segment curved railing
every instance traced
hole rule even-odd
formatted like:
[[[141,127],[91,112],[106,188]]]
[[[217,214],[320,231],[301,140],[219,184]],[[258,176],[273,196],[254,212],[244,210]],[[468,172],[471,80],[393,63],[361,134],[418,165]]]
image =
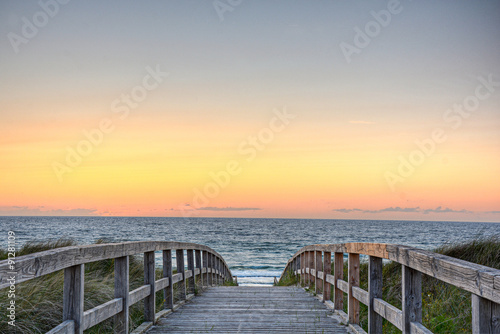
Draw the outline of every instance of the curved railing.
[[[202,286],[216,285],[233,280],[231,272],[221,255],[207,246],[191,243],[160,241],[145,241],[65,247],[22,256],[15,259],[15,274],[8,260],[0,261],[0,289],[9,288],[14,280],[16,284],[64,269],[63,318],[61,324],[47,333],[53,334],[58,333],[79,333],[113,316],[115,333],[128,333],[129,321],[129,307],[144,299],[144,310],[145,326],[154,323],[156,318],[173,310],[179,305],[174,305],[173,285],[179,284],[181,304],[193,296],[196,285],[196,276],[200,277]],[[84,264],[107,259],[114,259],[115,273],[115,299],[84,312]],[[129,292],[129,256],[144,253],[144,285]],[[163,259],[163,278],[155,281],[155,251],[162,251]],[[155,314],[155,292],[164,290],[164,310]],[[177,274],[172,273],[172,250],[176,250],[176,260]],[[185,254],[187,258],[187,271],[184,264]],[[14,273],[15,280],[10,279]]]
[[[400,245],[371,243],[347,243],[343,244],[322,244],[306,246],[299,250],[288,262],[279,280],[287,273],[299,275],[301,285],[314,284],[317,293],[318,287],[322,283],[323,301],[329,304],[359,332],[364,332],[359,325],[359,302],[368,306],[368,333],[382,333],[382,319],[386,319],[405,333],[431,333],[422,323],[422,298],[421,277],[422,273],[472,293],[472,325],[473,333],[500,333],[500,270],[476,264],[428,251]],[[394,261],[402,265],[402,311],[382,299],[382,259]],[[360,288],[360,265],[359,258],[360,254],[369,256],[368,292]],[[343,279],[344,252],[348,254],[348,281]],[[348,294],[348,315],[343,312],[344,292]],[[334,273],[331,275],[331,265],[332,253],[334,253]],[[334,293],[332,304],[330,293],[332,285]]]

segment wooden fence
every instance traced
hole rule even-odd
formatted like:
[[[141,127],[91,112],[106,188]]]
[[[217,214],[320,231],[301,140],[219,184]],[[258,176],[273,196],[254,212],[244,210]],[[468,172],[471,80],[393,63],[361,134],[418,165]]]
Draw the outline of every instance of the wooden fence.
[[[446,256],[432,252],[400,245],[369,243],[346,243],[344,244],[321,244],[302,247],[289,261],[279,280],[288,272],[299,276],[301,285],[315,285],[316,293],[322,285],[323,301],[331,304],[338,313],[345,318],[354,329],[362,331],[359,325],[359,302],[368,306],[368,333],[382,333],[382,319],[386,319],[404,333],[415,333],[422,334],[431,332],[422,325],[422,273],[472,293],[472,329],[474,334],[500,333],[500,270],[495,269]],[[382,276],[383,258],[402,264],[402,311],[382,299]],[[360,254],[369,256],[368,292],[360,288]],[[344,253],[348,253],[348,279],[344,280]],[[343,313],[344,293],[347,293],[348,313]],[[332,253],[334,258],[333,275],[331,271]],[[330,295],[333,286],[333,304]]]
[[[150,241],[146,242],[131,242],[65,247],[17,257],[15,261],[16,284],[64,269],[63,316],[62,323],[47,333],[52,334],[79,333],[113,316],[115,333],[129,333],[129,307],[144,299],[144,317],[146,322],[154,323],[156,317],[174,308],[173,286],[177,284],[180,291],[180,299],[185,301],[189,294],[194,294],[198,276],[202,286],[219,285],[233,280],[231,272],[221,255],[209,247],[192,243]],[[115,299],[88,310],[84,311],[84,264],[108,259],[114,259],[115,273]],[[129,292],[129,257],[137,254],[144,254],[144,285]],[[9,287],[12,269],[9,268],[8,260],[2,260],[0,264],[0,290]],[[162,251],[163,269],[163,278],[155,281],[155,251]],[[155,314],[155,291],[164,291],[164,310]],[[177,273],[173,275],[172,266],[172,253],[175,249]],[[187,270],[185,270],[185,255],[187,259]]]

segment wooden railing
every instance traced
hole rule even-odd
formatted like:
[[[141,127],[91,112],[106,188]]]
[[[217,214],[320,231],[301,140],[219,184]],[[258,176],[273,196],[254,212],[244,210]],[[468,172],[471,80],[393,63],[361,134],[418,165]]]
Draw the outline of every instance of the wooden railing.
[[[222,284],[226,281],[233,281],[232,274],[222,256],[209,247],[192,243],[154,241],[132,242],[65,247],[17,257],[15,261],[16,284],[64,269],[63,316],[62,323],[47,333],[79,333],[113,316],[115,333],[129,333],[129,307],[144,299],[144,318],[147,324],[154,323],[156,318],[175,309],[173,287],[176,283],[179,287],[181,303],[194,294],[198,275],[202,287]],[[84,311],[84,264],[109,259],[114,259],[115,273],[115,299],[88,310]],[[144,285],[129,292],[129,256],[144,253]],[[9,287],[12,269],[9,267],[8,260],[2,260],[0,264],[0,289]],[[163,261],[163,278],[155,281],[155,251],[162,251]],[[155,294],[162,289],[164,293],[164,310],[155,314]],[[177,273],[173,275],[172,254],[175,249]],[[185,255],[187,256],[187,271],[184,264]]]
[[[357,332],[364,332],[359,325],[360,302],[368,306],[368,333],[382,333],[382,319],[386,319],[404,333],[431,333],[422,323],[422,289],[421,285],[422,273],[472,293],[472,333],[482,334],[487,333],[500,333],[500,270],[495,269],[446,256],[432,252],[400,245],[368,243],[346,243],[344,244],[320,244],[303,247],[289,260],[280,278],[287,274],[299,275],[301,285],[314,285],[317,293],[319,285],[323,288],[323,301],[331,305]],[[383,258],[402,264],[402,311],[382,299],[382,274]],[[360,288],[360,254],[368,256],[368,292]],[[348,280],[343,279],[345,253],[348,253]],[[344,293],[348,296],[348,314],[343,313]],[[332,253],[334,257],[333,275],[331,265]],[[330,295],[333,286],[333,303]]]

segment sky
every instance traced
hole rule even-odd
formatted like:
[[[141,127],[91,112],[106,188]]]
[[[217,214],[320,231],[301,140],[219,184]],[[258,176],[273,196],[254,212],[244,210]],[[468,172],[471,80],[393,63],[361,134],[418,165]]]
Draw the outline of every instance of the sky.
[[[204,1],[79,1],[75,0],[5,1],[0,1],[0,215],[64,215],[366,219],[384,219],[500,222],[500,1],[290,1],[226,0]]]

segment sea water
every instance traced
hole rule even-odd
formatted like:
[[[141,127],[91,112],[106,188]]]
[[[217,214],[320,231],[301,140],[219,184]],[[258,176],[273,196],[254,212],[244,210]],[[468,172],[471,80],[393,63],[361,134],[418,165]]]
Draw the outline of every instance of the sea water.
[[[500,224],[494,223],[406,221],[360,220],[280,219],[224,218],[181,218],[139,217],[0,217],[0,236],[4,235],[2,248],[7,248],[7,231],[14,231],[19,246],[28,241],[43,241],[70,238],[81,244],[91,244],[100,238],[110,242],[137,241],[149,240],[191,242],[206,245],[214,249],[223,256],[240,285],[262,285],[273,284],[273,277],[279,277],[289,258],[304,245],[323,243],[368,242],[401,244],[424,249],[432,249],[447,243],[462,242],[476,237],[500,234]],[[161,265],[161,254],[157,253],[157,263]]]

